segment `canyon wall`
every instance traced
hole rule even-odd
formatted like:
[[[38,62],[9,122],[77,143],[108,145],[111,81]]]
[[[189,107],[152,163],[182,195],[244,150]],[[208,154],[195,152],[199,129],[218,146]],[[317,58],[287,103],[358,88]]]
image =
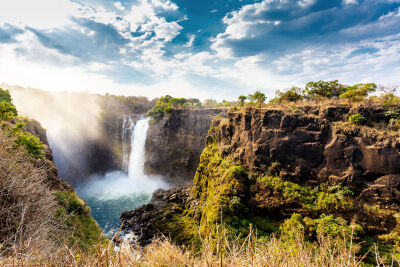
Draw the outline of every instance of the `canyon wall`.
[[[132,231],[140,237],[139,242],[144,245],[160,233],[171,237],[174,242],[187,245],[199,242],[197,228],[201,234],[217,234],[216,225],[222,222],[229,226],[233,233],[247,235],[249,227],[256,227],[260,236],[276,232],[290,224],[293,217],[300,218],[312,237],[317,235],[316,229],[329,219],[334,226],[345,230],[351,222],[360,226],[359,238],[372,238],[378,242],[396,244],[396,240],[386,239],[380,236],[397,236],[400,225],[397,221],[400,199],[400,133],[388,130],[389,117],[385,115],[385,109],[380,106],[358,106],[350,108],[345,105],[304,105],[293,108],[270,108],[262,109],[248,108],[228,113],[226,118],[216,117],[212,122],[193,182],[193,186],[156,191],[153,195],[153,202],[140,208],[122,214],[121,219],[125,230]],[[366,125],[358,125],[347,121],[351,114],[363,114],[366,119]],[[164,164],[174,162],[176,156],[170,154]]]
[[[129,97],[109,95],[100,95],[85,93],[49,92],[43,90],[0,84],[1,87],[9,90],[20,115],[37,120],[47,129],[47,139],[53,150],[54,161],[58,168],[60,176],[71,184],[76,185],[83,181],[93,174],[102,174],[114,170],[120,170],[122,163],[122,142],[121,137],[122,119],[124,115],[144,114],[154,105],[155,101],[151,101],[144,97]]]
[[[146,142],[146,152],[145,171],[149,174],[165,176],[166,181],[176,185],[182,185],[191,183],[199,163],[200,156],[205,146],[206,137],[212,120],[216,115],[225,116],[227,109],[199,109],[197,110],[175,110],[170,114],[159,120],[155,121],[151,121]]]
[[[232,156],[233,161],[238,161],[251,171],[262,172],[269,170],[284,179],[300,183],[318,184],[326,181],[346,184],[358,191],[365,187],[371,182],[387,175],[400,174],[400,139],[396,134],[388,135],[384,131],[365,126],[361,127],[344,122],[349,114],[363,114],[368,120],[368,124],[386,123],[390,118],[386,118],[381,108],[370,108],[360,107],[350,110],[346,106],[317,107],[307,106],[294,113],[276,109],[248,109],[243,112],[237,112],[229,113],[228,120],[222,120],[218,126],[217,140],[223,156]]]

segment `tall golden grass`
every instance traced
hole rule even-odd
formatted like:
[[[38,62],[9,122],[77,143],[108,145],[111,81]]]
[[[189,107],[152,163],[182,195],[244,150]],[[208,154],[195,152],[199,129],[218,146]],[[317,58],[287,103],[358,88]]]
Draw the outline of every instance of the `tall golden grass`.
[[[363,266],[363,261],[368,254],[373,255],[376,261],[374,266],[400,266],[400,261],[393,257],[391,262],[381,258],[377,250],[369,252],[363,255],[358,255],[359,245],[353,243],[352,237],[331,239],[327,236],[320,236],[317,241],[311,243],[303,240],[300,235],[293,239],[280,238],[273,235],[267,240],[261,241],[252,230],[249,235],[243,241],[229,239],[224,235],[217,239],[210,237],[202,238],[202,245],[200,250],[184,249],[170,242],[168,238],[157,239],[145,248],[136,247],[131,241],[124,241],[116,252],[112,241],[105,245],[99,242],[94,248],[95,253],[87,254],[83,253],[77,249],[72,249],[65,246],[53,254],[43,255],[36,258],[29,258],[13,255],[0,259],[0,266],[101,266],[114,267],[137,266],[196,266],[200,267],[235,266],[311,266],[330,266],[335,267],[340,266],[344,267]]]

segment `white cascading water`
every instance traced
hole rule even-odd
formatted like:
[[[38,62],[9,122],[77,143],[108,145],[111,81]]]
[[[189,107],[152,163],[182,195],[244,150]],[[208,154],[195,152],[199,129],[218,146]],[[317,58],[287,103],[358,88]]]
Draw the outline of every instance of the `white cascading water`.
[[[159,188],[167,188],[166,183],[162,181],[161,177],[153,176],[149,176],[144,173],[145,153],[145,144],[147,136],[147,132],[149,127],[149,120],[145,118],[138,120],[135,124],[132,117],[123,117],[122,129],[121,130],[123,144],[122,145],[123,154],[121,171],[115,171],[107,173],[104,175],[93,175],[88,183],[76,189],[84,196],[87,195],[105,199],[112,199],[131,194],[142,193],[150,193]]]
[[[134,122],[131,116],[124,116],[123,119],[121,135],[122,141],[122,169],[123,172],[128,173],[129,165],[129,149],[128,144],[133,141],[132,140],[132,132],[134,128]]]
[[[149,119],[140,119],[135,123],[132,117],[128,116],[123,118],[121,131],[122,147],[122,170],[110,172],[104,175],[96,175],[92,176],[89,182],[77,188],[78,193],[85,199],[91,208],[91,213],[103,229],[110,230],[111,228],[118,229],[120,216],[122,212],[145,204],[150,201],[152,192],[159,188],[168,188],[165,182],[162,181],[161,177],[149,176],[144,173],[145,153],[145,145],[149,123]]]
[[[146,175],[144,174],[145,154],[145,144],[147,136],[147,132],[149,127],[149,123],[148,119],[143,119],[138,121],[134,127],[133,131],[131,135],[131,150],[129,162],[128,174],[130,178],[135,180],[138,179],[146,178]]]

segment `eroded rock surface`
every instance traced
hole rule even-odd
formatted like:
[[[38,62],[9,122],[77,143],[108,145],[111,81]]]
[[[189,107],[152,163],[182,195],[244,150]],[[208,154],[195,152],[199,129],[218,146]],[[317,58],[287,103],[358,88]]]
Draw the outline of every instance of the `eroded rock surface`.
[[[213,118],[218,115],[225,116],[227,110],[223,109],[201,109],[196,110],[175,110],[172,114],[166,115],[163,119],[151,123],[148,132],[146,143],[146,156],[145,169],[147,173],[164,176],[167,181],[176,185],[185,185],[191,183],[199,163],[200,156],[205,146],[205,142],[210,125]]]

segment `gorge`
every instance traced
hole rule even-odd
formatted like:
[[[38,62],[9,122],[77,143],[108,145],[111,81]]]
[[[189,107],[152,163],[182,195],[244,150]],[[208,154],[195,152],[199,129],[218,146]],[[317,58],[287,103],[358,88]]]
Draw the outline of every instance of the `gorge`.
[[[102,107],[91,116],[86,126],[73,127],[71,117],[61,122],[37,113],[27,108],[21,108],[21,113],[36,118],[48,127],[58,126],[59,131],[45,131],[37,121],[26,119],[23,130],[35,135],[45,144],[55,147],[45,151],[49,168],[48,178],[63,208],[68,215],[89,220],[91,215],[108,237],[118,244],[123,239],[112,239],[117,230],[135,238],[134,244],[144,248],[160,238],[168,237],[174,244],[194,250],[204,248],[204,236],[214,241],[220,238],[220,229],[224,229],[225,238],[243,241],[256,229],[258,241],[277,235],[284,240],[292,240],[294,233],[304,235],[304,242],[313,242],[325,235],[331,238],[341,238],[350,233],[355,242],[361,242],[358,254],[367,251],[376,243],[388,250],[397,249],[400,209],[400,137],[397,130],[392,130],[394,105],[366,102],[350,105],[334,101],[327,103],[301,102],[277,105],[273,103],[260,107],[250,104],[241,107],[179,108],[168,110],[164,106],[162,116],[154,116],[139,109],[119,109],[113,114]],[[73,187],[62,181],[56,168],[68,149],[70,143],[73,150],[83,152],[81,157],[70,155],[64,165],[71,168],[88,163],[92,168],[74,169],[77,179],[65,178]],[[350,121],[354,116],[364,118],[363,124]],[[67,136],[65,144],[58,138],[60,131]],[[77,133],[82,133],[84,138],[73,144]],[[17,127],[19,118],[8,122],[13,127]],[[92,220],[91,225],[97,236],[100,232]],[[93,241],[88,233],[78,233],[89,240]],[[22,100],[17,97],[17,105],[22,105]],[[71,134],[64,129],[74,129]],[[91,133],[84,132],[89,126]],[[83,223],[79,220],[74,227]],[[54,166],[52,155],[56,158]]]
[[[151,195],[156,189],[163,188],[168,188],[167,183],[163,182],[161,177],[153,176],[149,176],[144,173],[145,151],[145,144],[150,121],[141,115],[134,119],[130,116],[123,117],[122,129],[121,132],[123,144],[123,155],[122,170],[107,173],[103,176],[95,175],[89,178],[76,188],[78,194],[82,196],[91,208],[91,214],[105,231],[113,229],[118,231],[120,214],[124,211],[133,207],[138,207],[150,201]]]

